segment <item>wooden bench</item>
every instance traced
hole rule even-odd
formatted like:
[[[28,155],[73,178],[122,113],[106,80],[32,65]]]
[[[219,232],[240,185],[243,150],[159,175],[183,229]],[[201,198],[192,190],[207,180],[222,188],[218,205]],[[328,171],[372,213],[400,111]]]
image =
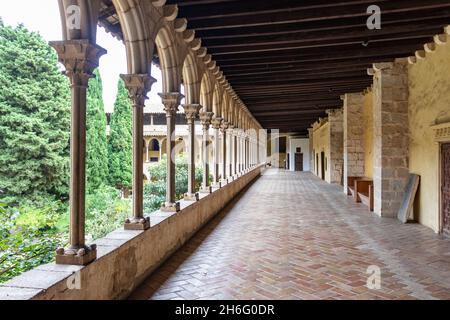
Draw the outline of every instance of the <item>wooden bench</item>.
[[[360,177],[348,177],[348,195],[353,197],[357,203],[362,203],[368,207],[372,213],[374,209],[374,195],[373,180],[368,178]]]

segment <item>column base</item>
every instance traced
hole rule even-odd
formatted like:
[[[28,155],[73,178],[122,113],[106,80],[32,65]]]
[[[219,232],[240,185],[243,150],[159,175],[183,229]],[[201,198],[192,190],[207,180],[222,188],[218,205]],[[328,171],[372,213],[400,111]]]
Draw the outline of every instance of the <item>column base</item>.
[[[146,230],[150,228],[150,218],[148,217],[136,219],[138,218],[131,218],[126,220],[125,222],[124,229],[127,230]]]
[[[212,192],[212,187],[210,186],[206,186],[208,187],[203,187],[200,191],[200,193],[207,194],[213,193]]]
[[[163,212],[179,212],[180,210],[180,204],[179,202],[173,203],[167,203],[167,202],[163,204],[160,209]]]
[[[184,196],[184,200],[187,201],[199,201],[199,195],[198,193],[194,193],[190,194],[191,193],[186,193]]]
[[[87,265],[97,259],[97,245],[93,244],[89,246],[79,247],[80,248],[73,247],[65,249],[66,248],[58,248],[56,251],[56,264],[67,265]]]

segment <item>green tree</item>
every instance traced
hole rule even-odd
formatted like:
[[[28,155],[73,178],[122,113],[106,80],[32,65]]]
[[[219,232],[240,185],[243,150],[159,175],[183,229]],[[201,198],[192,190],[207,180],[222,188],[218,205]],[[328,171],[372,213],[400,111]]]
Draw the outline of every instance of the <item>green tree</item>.
[[[106,125],[107,123],[102,94],[102,81],[98,69],[94,71],[95,78],[90,79],[87,97],[87,129],[86,138],[87,150],[86,169],[87,191],[91,193],[102,185],[107,184],[108,174],[108,150],[106,132]]]
[[[56,53],[43,39],[39,34],[30,32],[22,24],[16,28],[5,26],[0,20],[0,189],[5,202],[18,202],[23,198],[36,199],[46,195],[66,198],[68,182],[70,110],[69,87],[67,79],[63,76],[58,68]]]
[[[131,188],[132,180],[132,107],[131,102],[128,96],[128,92],[123,81],[120,78],[118,85],[118,91],[114,107],[114,111],[111,116],[109,144],[108,142],[109,163],[110,181],[111,185],[124,191]]]

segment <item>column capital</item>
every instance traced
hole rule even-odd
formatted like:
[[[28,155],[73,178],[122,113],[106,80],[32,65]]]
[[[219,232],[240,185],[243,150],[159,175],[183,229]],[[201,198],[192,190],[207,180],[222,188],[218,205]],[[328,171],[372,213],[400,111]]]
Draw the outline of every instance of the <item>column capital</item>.
[[[147,74],[121,74],[120,76],[124,82],[129,94],[130,99],[133,101],[133,107],[144,107],[146,99],[148,99],[147,94],[151,89],[152,86],[157,80]]]
[[[164,111],[166,112],[166,116],[174,116],[178,110],[178,106],[179,106],[181,101],[184,97],[181,93],[175,92],[171,92],[173,93],[161,93],[158,95],[162,98],[162,102],[164,106]]]
[[[220,129],[221,127],[222,121],[223,123],[223,118],[217,117],[216,117],[212,119],[211,123],[213,128],[216,129]]]
[[[101,56],[107,53],[105,49],[93,43],[86,39],[81,40],[55,41],[49,43],[56,51],[59,62],[63,64],[66,69],[65,73],[70,79],[72,85],[83,86],[87,87],[89,79],[93,77],[93,72],[99,65],[99,60]]]
[[[186,118],[188,122],[188,123],[192,123],[196,118],[199,112],[199,110],[203,107],[199,104],[186,104],[181,106],[183,107],[185,114]]]
[[[228,130],[229,123],[227,121],[223,121],[221,125],[221,130],[222,132],[226,132],[227,128]]]
[[[214,113],[212,112],[201,112],[200,114],[200,118],[201,122],[204,127],[204,128],[208,129],[211,123],[211,121],[213,117]]]

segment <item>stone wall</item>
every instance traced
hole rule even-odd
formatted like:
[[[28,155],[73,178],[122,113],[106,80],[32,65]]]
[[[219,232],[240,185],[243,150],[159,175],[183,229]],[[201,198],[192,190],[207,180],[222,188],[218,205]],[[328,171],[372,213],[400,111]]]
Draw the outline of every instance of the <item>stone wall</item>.
[[[327,111],[329,124],[330,144],[330,166],[330,183],[334,183],[341,184],[343,181],[343,168],[344,164],[343,157],[343,109],[335,109]]]
[[[76,266],[49,264],[41,266],[23,274],[0,286],[0,300],[8,299],[61,300],[88,300],[121,299],[125,298],[164,261],[179,248],[198,230],[219,212],[240,192],[250,183],[260,176],[263,166],[259,166],[238,179],[209,194],[202,194],[199,202],[189,202],[181,201],[181,211],[177,213],[155,213],[150,215],[151,221],[151,228],[144,231],[132,231],[118,230],[96,241],[98,248],[98,259],[86,266]]]
[[[364,138],[363,113],[364,97],[362,93],[352,93],[350,94],[346,94],[343,98],[344,102],[343,115],[344,129],[343,127],[344,135],[343,139],[344,149],[344,192],[347,193],[347,179],[349,176],[364,177]]]
[[[432,229],[436,232],[440,232],[440,189],[439,168],[440,148],[435,139],[434,133],[430,126],[434,124],[450,123],[450,42],[436,46],[436,51],[426,54],[426,58],[408,67],[409,71],[409,132],[410,136],[409,163],[410,172],[421,176],[421,180],[414,210],[416,219],[422,224]]]
[[[368,89],[370,90],[365,91],[364,98],[363,117],[364,139],[364,175],[365,177],[373,179],[373,148],[374,150],[373,141],[374,132],[373,115],[373,97],[372,88]]]
[[[373,106],[374,110],[374,207],[376,214],[385,217],[396,217],[402,201],[409,172],[408,165],[408,147],[409,143],[408,134],[408,77],[406,60],[398,60],[394,63],[380,63],[374,64]]]

